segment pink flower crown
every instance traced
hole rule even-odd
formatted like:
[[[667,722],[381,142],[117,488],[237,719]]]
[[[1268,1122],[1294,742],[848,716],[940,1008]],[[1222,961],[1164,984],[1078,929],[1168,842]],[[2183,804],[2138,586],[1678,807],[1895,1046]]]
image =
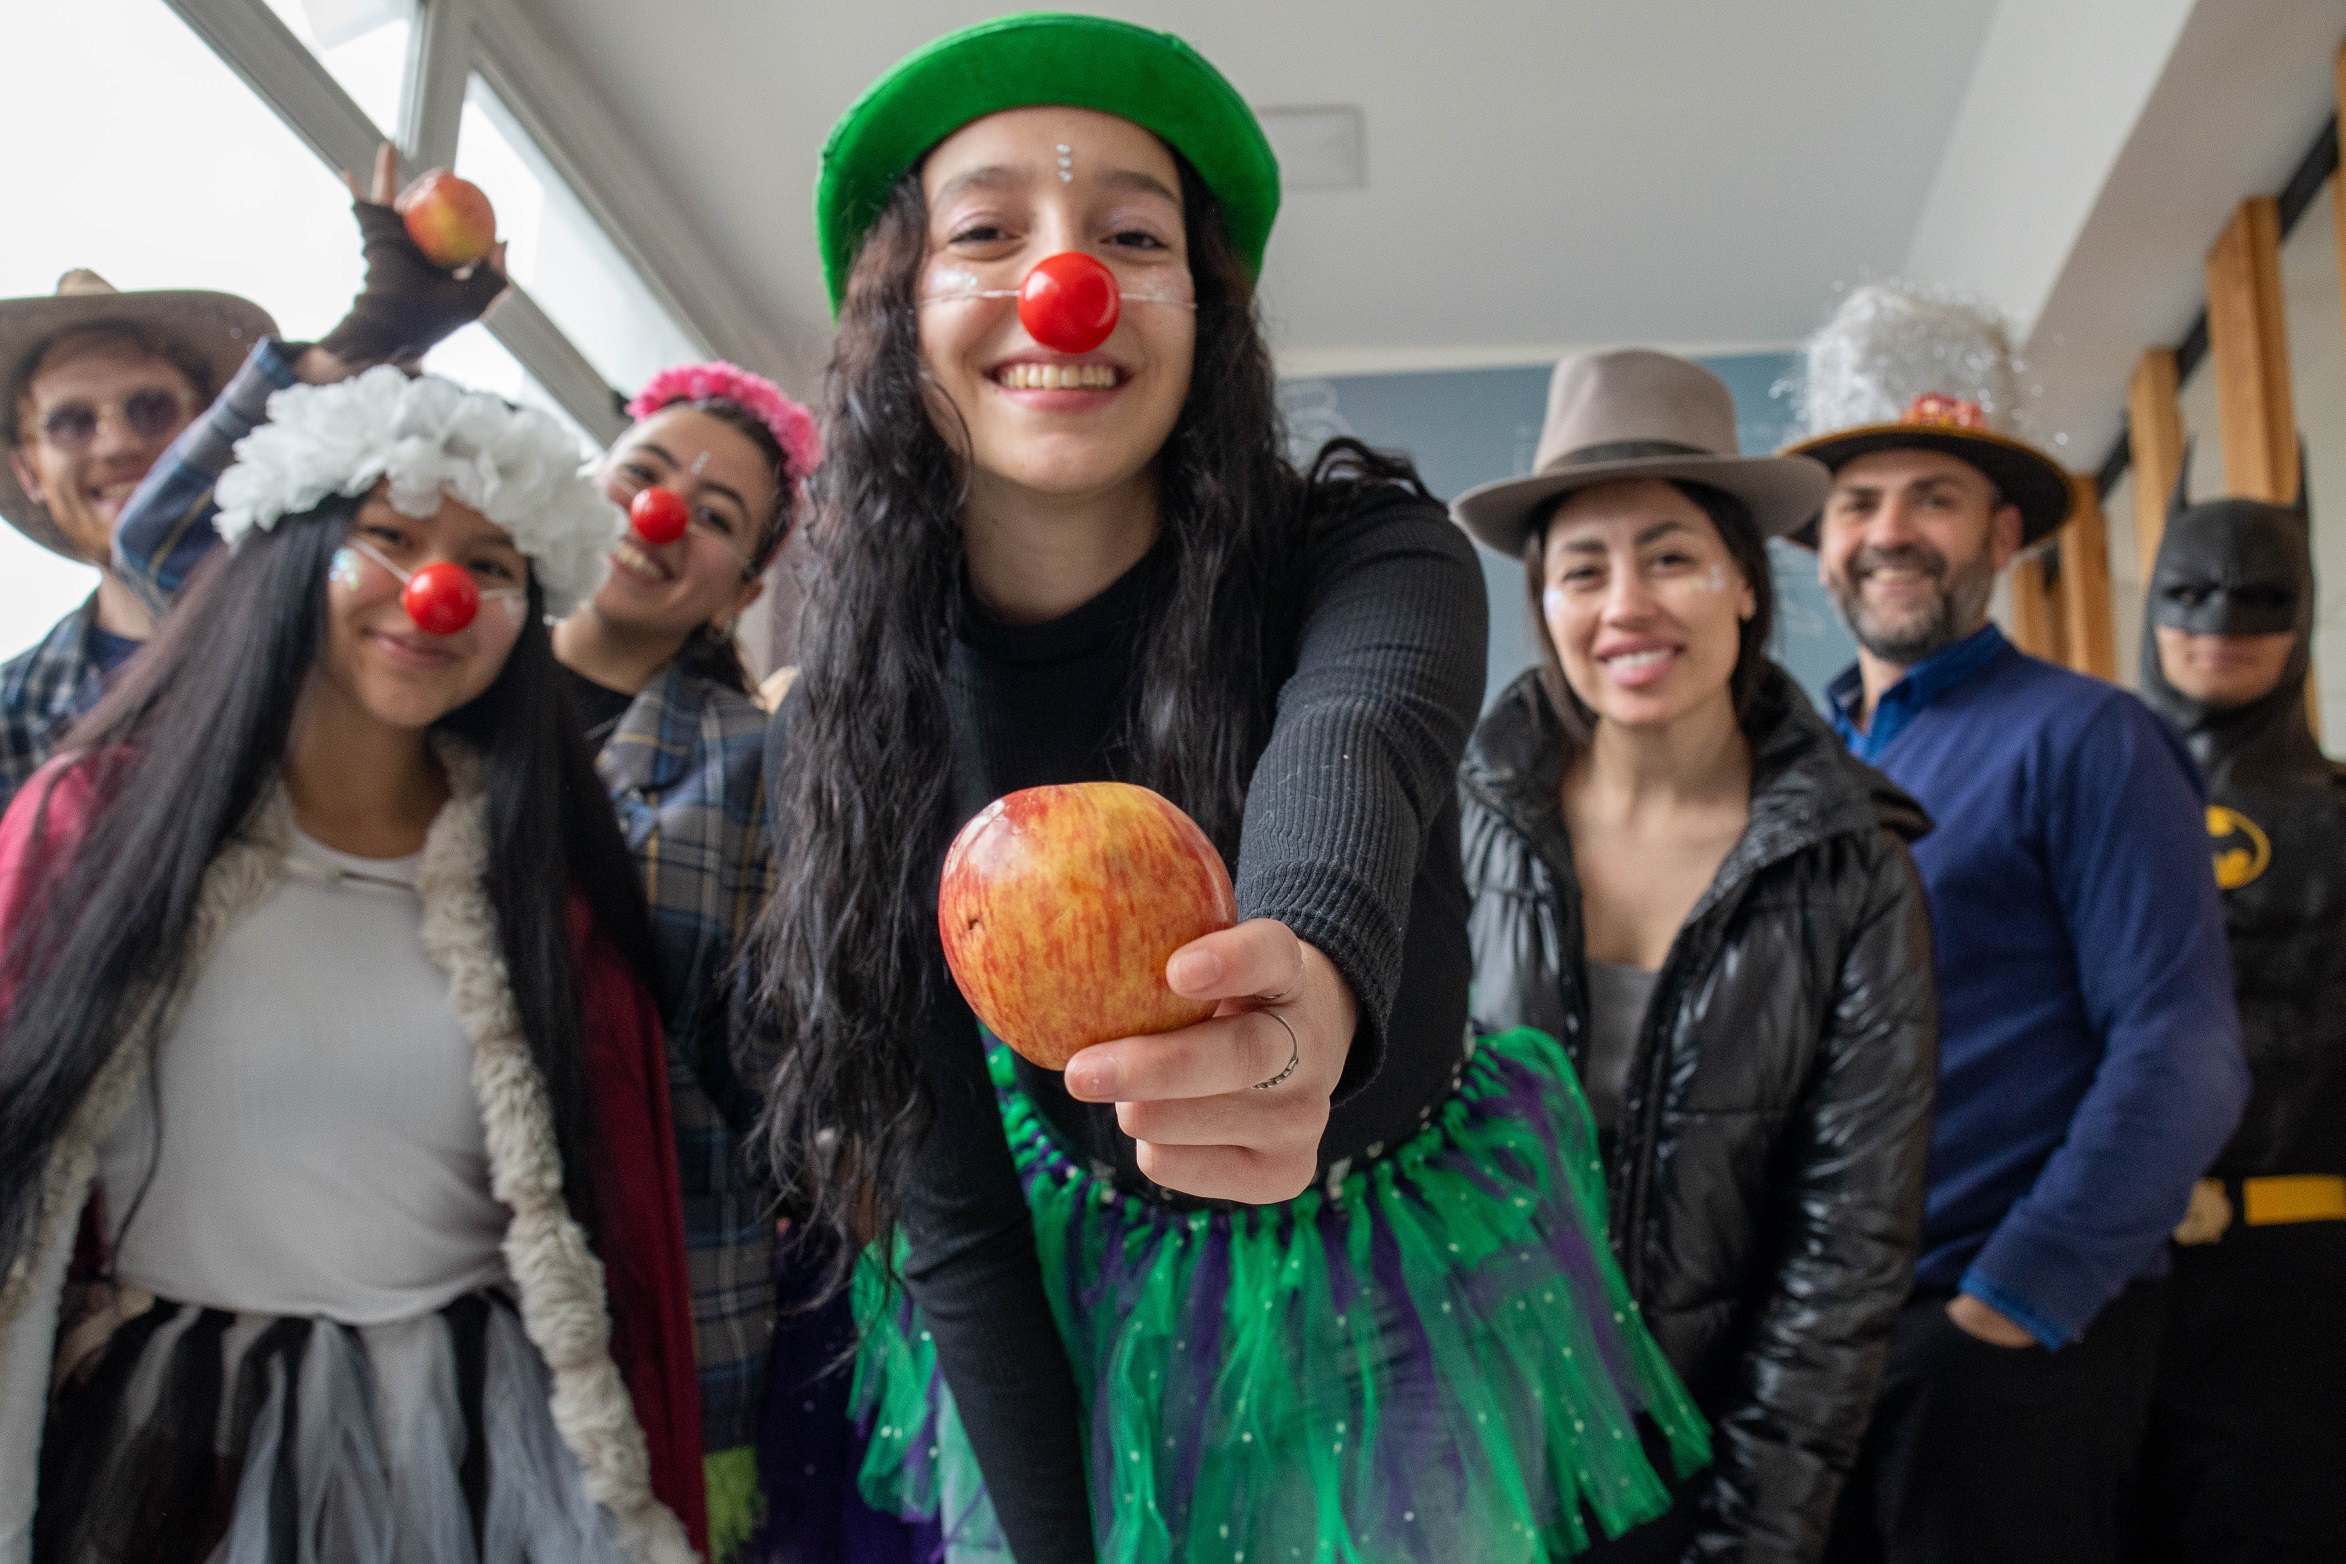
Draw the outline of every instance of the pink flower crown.
[[[630,419],[641,420],[672,404],[722,397],[744,406],[770,430],[785,456],[791,480],[804,480],[821,461],[821,439],[811,412],[763,377],[722,360],[674,367],[656,374],[626,408]]]

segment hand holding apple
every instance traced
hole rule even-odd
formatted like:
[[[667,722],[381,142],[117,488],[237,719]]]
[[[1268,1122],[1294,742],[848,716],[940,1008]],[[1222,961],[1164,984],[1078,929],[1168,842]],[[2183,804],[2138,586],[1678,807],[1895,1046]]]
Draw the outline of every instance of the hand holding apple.
[[[443,168],[426,172],[396,199],[395,206],[416,246],[437,266],[451,270],[487,261],[496,247],[496,223],[493,208],[479,187]]]
[[[1087,1049],[1066,1066],[1066,1087],[1079,1100],[1116,1102],[1119,1126],[1136,1141],[1139,1169],[1158,1184],[1196,1196],[1260,1204],[1289,1200],[1310,1186],[1334,1091],[1346,1065],[1357,1023],[1357,1005],[1349,986],[1324,954],[1278,921],[1257,918],[1190,943],[1168,961],[1167,982],[1179,994],[1215,1004],[1213,1017],[1176,1031],[1121,1039]],[[1277,1085],[1259,1090],[1287,1069],[1292,1058],[1295,1070]]]
[[[1280,922],[1261,918],[1230,927],[1236,903],[1218,854],[1188,817],[1154,793],[1116,783],[1032,789],[997,801],[964,827],[948,853],[940,897],[940,931],[956,982],[987,1027],[1039,1065],[1064,1069],[1068,1092],[1081,1100],[1116,1103],[1119,1126],[1136,1141],[1141,1172],[1165,1187],[1204,1197],[1263,1204],[1291,1199],[1308,1186],[1357,1023],[1355,996],[1327,957]]]
[[[964,825],[947,852],[939,893],[939,932],[954,979],[981,1022],[1027,1059],[1054,1071],[1092,1043],[1182,1027],[1213,1015],[1212,999],[1186,998],[1167,984],[1166,960],[1201,935],[1228,928],[1236,916],[1234,893],[1218,853],[1197,826],[1173,804],[1144,788],[1114,782],[1023,789],[995,801]]]
[[[351,194],[365,268],[364,285],[341,322],[298,356],[294,368],[297,378],[312,384],[339,381],[379,362],[413,366],[436,344],[484,315],[505,290],[504,245],[494,244],[484,263],[451,270],[423,252],[402,213],[409,201],[399,194],[397,149],[387,142],[379,148],[369,186],[347,171],[342,176]],[[417,196],[436,173],[410,187],[409,196]]]

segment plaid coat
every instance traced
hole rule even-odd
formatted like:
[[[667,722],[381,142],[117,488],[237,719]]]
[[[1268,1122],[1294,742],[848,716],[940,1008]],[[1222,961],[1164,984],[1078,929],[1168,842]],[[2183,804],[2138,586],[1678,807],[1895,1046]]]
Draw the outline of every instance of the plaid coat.
[[[643,878],[668,999],[664,1013],[707,1450],[712,1456],[756,1443],[767,1351],[773,1327],[773,1226],[768,1189],[744,1169],[740,1141],[757,1110],[756,1094],[739,1080],[731,1066],[726,1007],[734,952],[772,885],[773,867],[763,828],[762,764],[767,717],[747,696],[671,662],[635,699],[601,748],[597,764]]]
[[[102,693],[100,673],[89,649],[90,631],[95,622],[97,600],[95,594],[78,609],[60,620],[39,643],[0,667],[0,812],[55,749],[76,720],[95,706]]]

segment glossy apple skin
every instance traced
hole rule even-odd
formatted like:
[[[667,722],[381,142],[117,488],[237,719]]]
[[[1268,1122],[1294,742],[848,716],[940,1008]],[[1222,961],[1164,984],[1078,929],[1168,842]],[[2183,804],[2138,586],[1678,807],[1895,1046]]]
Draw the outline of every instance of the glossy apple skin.
[[[997,799],[961,828],[946,855],[939,896],[939,925],[949,969],[979,1019],[1018,1053],[1045,1069],[1060,1070],[1081,1049],[1113,1039],[1167,1031],[1207,1019],[1216,1005],[1175,995],[1164,979],[1166,960],[1189,941],[1233,925],[1237,914],[1231,880],[1211,842],[1184,812],[1147,788],[1118,783],[1086,783],[1029,788]]]
[[[489,200],[479,187],[442,168],[428,172],[398,201],[397,207],[410,237],[433,264],[450,270],[488,259],[495,246],[495,215]]]

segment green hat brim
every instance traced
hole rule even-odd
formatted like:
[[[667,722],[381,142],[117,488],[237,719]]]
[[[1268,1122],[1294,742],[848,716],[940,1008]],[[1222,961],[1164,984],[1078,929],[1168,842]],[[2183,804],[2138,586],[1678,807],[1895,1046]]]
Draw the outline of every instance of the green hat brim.
[[[1151,131],[1186,159],[1218,201],[1232,243],[1251,274],[1258,276],[1281,196],[1277,161],[1252,110],[1225,77],[1180,38],[1107,18],[1036,12],[998,18],[942,37],[901,60],[846,111],[825,143],[816,196],[816,228],[831,309],[836,316],[856,250],[904,173],[947,136],[981,117],[1009,109],[1049,105],[1085,108],[1122,117]]]

